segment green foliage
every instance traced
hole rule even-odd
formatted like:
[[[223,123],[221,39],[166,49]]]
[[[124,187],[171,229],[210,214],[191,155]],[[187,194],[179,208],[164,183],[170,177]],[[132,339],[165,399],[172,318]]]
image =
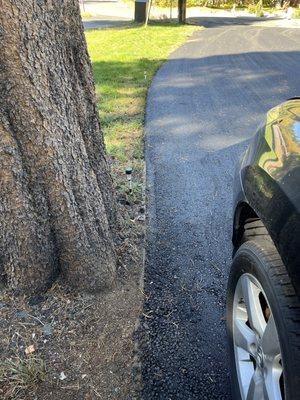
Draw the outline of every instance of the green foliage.
[[[263,7],[263,1],[261,0],[259,0],[256,5],[256,13],[255,13],[257,17],[262,17],[264,16]]]
[[[278,2],[275,0],[263,0],[263,7],[266,8],[275,8]]]
[[[187,7],[201,7],[205,6],[205,5],[209,7],[213,7],[214,0],[209,1],[205,0],[186,0],[187,4]],[[161,7],[170,8],[171,6],[171,4],[173,8],[177,7],[178,0],[154,0],[153,4],[156,6]],[[228,7],[230,8],[231,6],[229,5]]]
[[[296,10],[295,8],[292,16],[292,18],[296,19],[300,19],[300,8],[297,8]]]
[[[164,8],[177,7],[177,0],[156,0],[152,3],[156,6]],[[187,0],[187,7],[190,7],[203,6],[205,2],[204,0]]]
[[[254,4],[249,4],[248,9],[247,7],[247,11],[251,14],[256,14],[256,5]]]
[[[279,10],[275,8],[277,7],[264,7],[264,11],[270,13],[268,14],[273,14]]]
[[[247,8],[248,6],[248,11],[254,14],[257,14],[256,4],[253,3],[253,0],[195,0],[187,0],[187,7],[206,7],[214,9],[231,9],[235,3],[237,8]],[[173,7],[177,7],[177,0],[154,0],[153,4],[157,6],[162,7],[168,8],[172,5]],[[263,0],[262,5],[264,7],[271,8],[276,6],[276,0]],[[258,13],[262,16],[261,12]]]
[[[249,13],[254,14],[258,17],[263,17],[264,15],[263,8],[263,4],[262,0],[260,0],[256,3],[258,4],[250,4],[247,9]]]
[[[207,0],[209,1],[205,1],[204,4],[205,6],[214,9],[224,9],[224,10],[232,8],[235,3],[237,7],[238,6],[240,5],[238,1],[230,0],[223,1]]]
[[[85,11],[81,11],[81,18],[84,19],[90,19],[94,16],[90,13]]]

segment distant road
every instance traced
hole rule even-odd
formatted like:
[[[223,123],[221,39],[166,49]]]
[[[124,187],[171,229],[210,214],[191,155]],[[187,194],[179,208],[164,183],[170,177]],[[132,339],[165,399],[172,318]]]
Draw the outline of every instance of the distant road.
[[[113,17],[103,16],[97,15],[97,19],[85,20],[83,21],[83,25],[85,30],[92,29],[97,29],[113,27],[122,26],[128,24],[129,21],[130,23],[130,19],[126,18],[117,17]]]

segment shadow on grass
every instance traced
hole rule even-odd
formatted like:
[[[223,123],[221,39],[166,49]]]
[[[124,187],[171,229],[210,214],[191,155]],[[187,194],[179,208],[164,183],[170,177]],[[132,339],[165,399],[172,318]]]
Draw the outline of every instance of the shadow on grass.
[[[97,61],[92,63],[93,72],[95,84],[104,85],[110,84],[114,87],[118,86],[125,87],[132,86],[144,87],[148,85],[151,79],[150,79],[152,75],[162,63],[165,60],[156,59],[143,58],[130,62],[106,61],[101,62]]]
[[[108,152],[110,156],[118,158],[121,161],[134,158],[135,159],[142,158],[140,141],[143,128],[145,102],[147,90],[153,76],[164,60],[155,60],[144,58],[138,60],[130,62],[115,62],[117,61],[96,62],[92,63],[94,79],[97,93],[100,118]]]

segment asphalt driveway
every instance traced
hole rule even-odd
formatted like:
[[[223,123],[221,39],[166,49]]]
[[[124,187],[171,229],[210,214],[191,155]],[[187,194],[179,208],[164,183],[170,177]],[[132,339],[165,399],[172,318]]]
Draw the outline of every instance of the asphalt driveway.
[[[235,19],[234,23],[206,18],[204,22],[208,28],[194,34],[186,44],[176,51],[158,72],[149,91],[146,118],[146,145],[147,182],[149,201],[149,227],[147,260],[145,274],[145,302],[141,341],[143,385],[143,400],[165,399],[210,399],[230,399],[224,315],[226,284],[231,255],[231,240],[232,184],[235,164],[264,114],[269,108],[290,97],[300,95],[300,30],[266,27]]]

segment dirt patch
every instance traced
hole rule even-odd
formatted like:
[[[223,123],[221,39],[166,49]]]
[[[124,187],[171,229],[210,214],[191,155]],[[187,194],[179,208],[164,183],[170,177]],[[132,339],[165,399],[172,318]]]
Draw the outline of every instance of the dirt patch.
[[[143,269],[144,213],[141,196],[133,197],[125,191],[119,195],[120,214],[122,217],[122,228],[118,246],[119,262],[117,283],[112,291],[96,295],[73,293],[62,285],[59,281],[45,294],[28,298],[15,297],[4,289],[0,294],[0,398],[9,400],[30,399],[52,400],[132,399],[138,398],[139,382],[139,368],[135,353],[134,334],[138,317],[141,311],[142,295],[141,280]]]

